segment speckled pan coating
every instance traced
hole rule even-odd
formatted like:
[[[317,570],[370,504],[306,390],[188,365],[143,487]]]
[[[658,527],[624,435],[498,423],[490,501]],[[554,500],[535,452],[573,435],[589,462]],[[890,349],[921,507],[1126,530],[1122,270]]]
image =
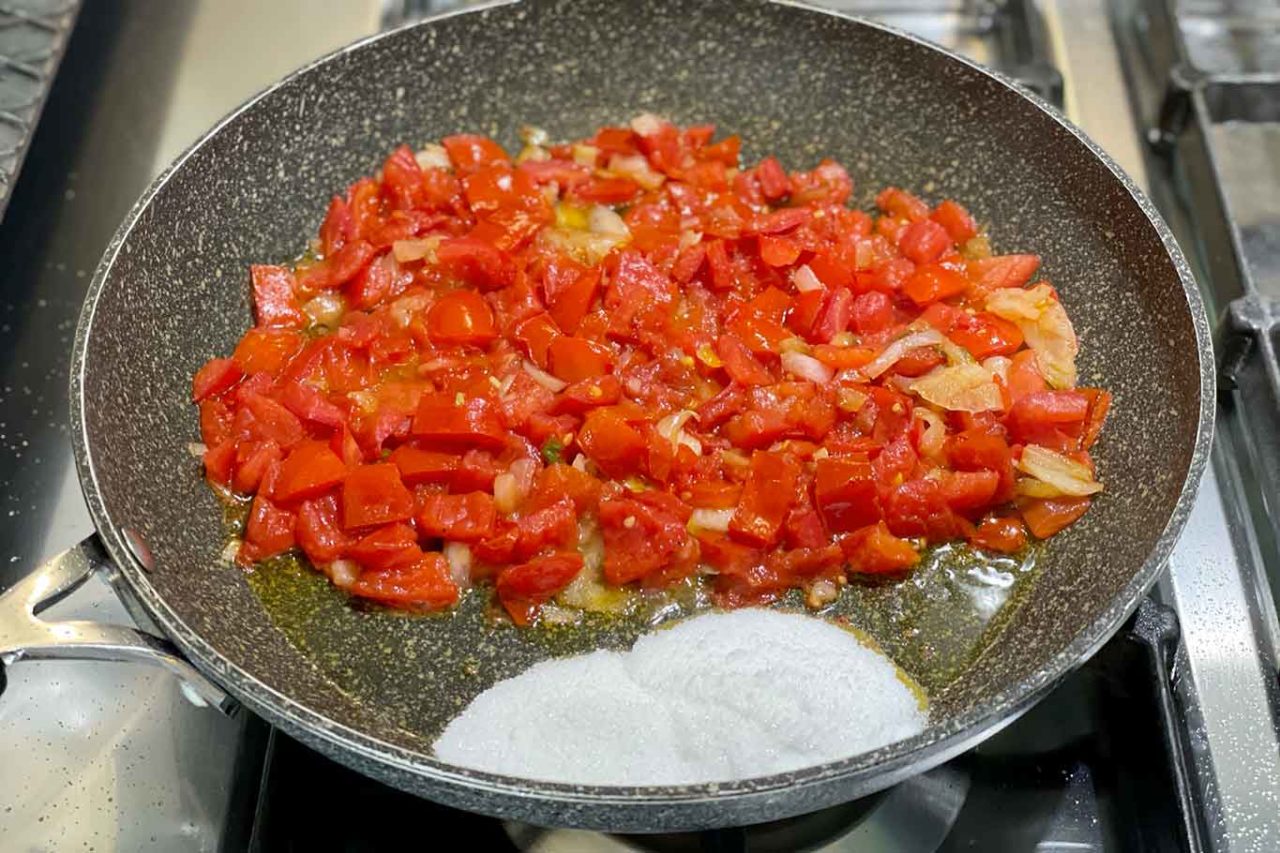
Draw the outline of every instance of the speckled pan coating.
[[[1108,639],[1152,583],[1183,524],[1203,466],[1211,428],[1212,373],[1206,319],[1189,271],[1158,215],[1116,166],[1055,112],[966,61],[884,28],[797,6],[759,2],[633,2],[538,0],[449,17],[392,32],[336,53],[282,82],[225,120],[155,183],[120,229],[97,272],[80,325],[72,384],[79,469],[94,519],[142,605],[195,663],[254,710],[315,747],[372,776],[455,806],[539,823],[639,831],[674,830],[755,822],[805,812],[873,791],[947,759],[1006,724]],[[939,701],[932,726],[920,736],[867,755],[794,773],[712,786],[637,789],[572,787],[496,777],[441,764],[429,754],[431,730],[487,684],[556,648],[513,630],[482,631],[467,613],[436,620],[336,619],[328,653],[307,654],[284,639],[238,571],[217,559],[224,542],[221,514],[184,445],[198,436],[188,379],[204,359],[229,351],[249,321],[246,264],[294,257],[316,227],[330,193],[375,168],[396,143],[418,144],[455,131],[485,131],[511,143],[519,123],[534,123],[567,138],[642,110],[656,111],[684,122],[711,121],[744,135],[748,160],[770,151],[797,167],[829,154],[848,164],[863,197],[887,183],[964,199],[1004,251],[1036,250],[1069,308],[1083,343],[1081,382],[1111,387],[1117,402],[1096,459],[1108,490],[1082,523],[1051,543],[1040,580],[998,644]],[[420,664],[420,679],[390,683],[366,662],[399,657],[406,648]],[[156,558],[155,570],[145,572],[129,556],[120,528],[137,529]],[[331,651],[363,648],[364,665],[346,673]],[[576,641],[625,643],[617,634]]]

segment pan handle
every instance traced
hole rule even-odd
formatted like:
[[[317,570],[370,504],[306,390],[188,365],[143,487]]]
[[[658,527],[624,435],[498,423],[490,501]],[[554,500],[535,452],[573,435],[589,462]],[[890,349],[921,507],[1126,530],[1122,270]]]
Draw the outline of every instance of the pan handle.
[[[133,627],[88,621],[47,622],[39,617],[40,612],[73,592],[96,571],[103,571],[113,586],[117,572],[96,534],[52,558],[0,595],[0,694],[5,688],[4,667],[22,660],[62,659],[124,661],[147,663],[163,667],[181,679],[184,696],[198,705],[210,705],[228,713],[236,705],[232,698],[198,671],[166,640]]]

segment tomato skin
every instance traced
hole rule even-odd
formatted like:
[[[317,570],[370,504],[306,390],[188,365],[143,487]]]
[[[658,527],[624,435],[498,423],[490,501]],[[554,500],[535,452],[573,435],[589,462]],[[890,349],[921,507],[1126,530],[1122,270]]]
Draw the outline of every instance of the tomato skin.
[[[331,200],[319,232],[321,247],[324,257],[330,257],[338,251],[352,237],[354,230],[354,222],[346,201],[340,196],[334,196]]]
[[[825,302],[826,292],[821,290],[816,290],[799,293],[793,300],[792,306],[786,320],[786,326],[798,335],[808,338],[812,336],[813,328]]]
[[[1056,534],[1083,516],[1091,504],[1091,497],[1075,497],[1071,498],[1038,499],[1029,501],[1020,508],[1023,519],[1031,533],[1039,539],[1046,539]]]
[[[437,263],[445,270],[462,281],[484,291],[502,288],[512,283],[514,274],[509,261],[501,251],[490,243],[473,236],[449,237],[441,241],[436,250]]]
[[[560,336],[553,340],[548,349],[548,366],[551,373],[564,381],[573,383],[608,373],[612,367],[612,358],[608,350],[604,346],[585,339],[569,336]]]
[[[730,521],[729,533],[735,540],[754,547],[766,547],[774,545],[778,541],[787,512],[794,501],[800,470],[798,462],[789,455],[757,450],[752,456],[750,472],[735,512]]]
[[[983,311],[971,315],[965,312],[956,312],[944,333],[955,343],[965,348],[979,361],[997,355],[1005,356],[1014,354],[1023,344],[1024,337],[1018,325],[999,316]]]
[[[585,316],[593,305],[600,288],[601,275],[599,268],[591,268],[583,272],[568,286],[560,290],[553,296],[549,295],[550,313],[559,329],[569,334],[574,334]]]
[[[943,498],[952,511],[963,512],[984,508],[991,503],[1000,485],[1000,475],[996,470],[985,469],[974,471],[946,471],[939,480]]]
[[[348,530],[375,525],[389,524],[410,519],[414,511],[414,497],[401,481],[397,468],[389,463],[374,463],[359,466],[348,473],[341,489],[343,527]]]
[[[955,201],[948,199],[940,203],[931,214],[931,219],[943,227],[953,242],[957,244],[963,243],[977,235],[978,231],[976,223],[968,210]]]
[[[428,493],[420,497],[415,519],[420,533],[424,536],[466,542],[471,542],[486,538],[495,531],[496,513],[493,497],[486,492],[477,491],[464,494],[450,494]]]
[[[486,346],[498,336],[493,311],[487,302],[477,292],[466,290],[455,290],[443,295],[432,304],[427,313],[428,328],[432,341],[443,346],[455,345]]]
[[[348,470],[342,460],[331,450],[326,442],[307,440],[295,446],[283,461],[274,493],[275,500],[285,503],[319,496],[342,482]]]
[[[1081,388],[1077,392],[1085,395],[1089,400],[1089,405],[1085,423],[1081,438],[1081,448],[1086,450],[1091,447],[1096,441],[1104,424],[1113,399],[1111,393],[1103,389]]]
[[[411,434],[425,446],[442,451],[455,451],[473,448],[498,452],[506,446],[506,434],[491,403],[484,397],[465,397],[461,402],[447,394],[423,394],[413,419]]]
[[[410,485],[426,483],[437,484],[448,484],[454,479],[458,469],[458,456],[453,453],[430,451],[408,444],[404,444],[394,450],[388,459],[399,470],[402,481]]]
[[[520,322],[513,331],[513,336],[523,347],[530,360],[545,371],[549,362],[549,350],[552,343],[563,333],[548,313],[542,312],[529,317]]]
[[[295,293],[295,280],[293,272],[287,268],[273,265],[251,265],[250,270],[252,283],[254,308],[258,327],[300,328],[306,325],[306,319],[299,306]]]
[[[760,184],[761,193],[769,202],[776,202],[786,197],[790,191],[790,186],[787,174],[775,157],[770,156],[765,158],[757,165],[756,174]]]
[[[287,382],[280,388],[280,401],[290,412],[303,421],[332,429],[340,429],[346,422],[346,414],[313,387],[299,382]]]
[[[604,576],[609,583],[616,585],[632,583],[677,563],[696,561],[697,547],[686,531],[684,520],[667,509],[630,497],[608,497],[599,502],[599,518],[605,542]]]
[[[622,395],[622,385],[615,375],[601,375],[586,377],[566,387],[557,398],[551,409],[553,414],[566,414],[581,415],[594,407],[612,405],[618,403]]]
[[[823,343],[829,343],[836,334],[847,330],[854,314],[854,298],[851,290],[844,287],[836,287],[829,294],[821,312],[815,322],[810,339]]]
[[[893,535],[883,520],[875,524],[855,531],[842,539],[840,544],[848,563],[849,574],[867,574],[874,575],[903,573],[919,562],[919,555],[910,543]]]
[[[814,499],[828,530],[834,533],[851,531],[879,521],[881,517],[875,474],[870,463],[841,459],[832,457],[818,460],[815,472]]]
[[[197,371],[193,380],[192,402],[200,402],[210,397],[219,395],[233,387],[244,375],[239,363],[230,358],[212,358]]]
[[[550,555],[535,558],[525,563],[509,567],[499,572],[495,585],[497,593],[504,606],[517,624],[527,624],[529,613],[528,604],[536,605],[548,600],[570,583],[582,569],[584,562],[580,554],[573,552],[558,552]]]
[[[1071,430],[1073,435],[1079,433],[1090,410],[1090,398],[1081,392],[1072,390],[1045,390],[1022,396],[1014,402],[1006,419],[1006,424],[1012,437],[1027,443],[1037,443],[1044,431],[1058,428]]]
[[[970,542],[979,548],[1000,553],[1015,553],[1024,548],[1027,542],[1027,536],[1023,524],[1018,518],[1010,516],[996,517],[984,519],[970,537]]]
[[[515,522],[518,534],[513,551],[513,559],[526,559],[548,547],[562,548],[571,546],[577,541],[577,520],[574,502],[566,496],[540,509],[527,513]]]
[[[918,305],[924,305],[962,294],[970,288],[970,282],[966,277],[945,266],[938,264],[930,264],[918,268],[902,285],[903,293]]]
[[[390,571],[362,573],[349,589],[352,594],[390,606],[429,610],[445,609],[458,602],[459,590],[450,575],[448,563],[440,553],[430,552],[423,554],[418,561],[408,566]]]

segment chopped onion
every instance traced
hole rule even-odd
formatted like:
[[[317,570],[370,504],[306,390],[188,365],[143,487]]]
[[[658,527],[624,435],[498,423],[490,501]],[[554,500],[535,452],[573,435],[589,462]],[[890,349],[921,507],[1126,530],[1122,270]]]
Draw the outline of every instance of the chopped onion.
[[[982,365],[993,377],[1003,383],[1007,384],[1008,378],[1008,373],[1012,363],[1009,358],[1002,356],[992,356],[982,361]]]
[[[531,458],[523,457],[511,463],[507,471],[494,478],[494,496],[496,509],[504,514],[508,515],[518,510],[524,502],[531,490],[537,465]]]
[[[829,578],[820,578],[812,583],[809,587],[806,596],[806,605],[811,609],[816,610],[836,600],[839,595],[839,589],[837,584]]]
[[[540,610],[540,621],[547,625],[570,625],[577,624],[582,618],[582,611],[577,609],[569,608],[550,603],[544,603]]]
[[[583,144],[574,144],[572,147],[572,160],[579,165],[585,166],[593,168],[596,164],[600,153],[600,149],[594,146]]]
[[[497,389],[500,396],[505,397],[515,380],[516,374],[513,372],[502,379]]]
[[[395,241],[392,245],[393,255],[398,262],[404,263],[424,259],[434,263],[436,250],[443,238],[438,235],[421,238],[401,240]]]
[[[936,329],[930,328],[910,333],[892,342],[874,359],[859,369],[858,373],[869,379],[875,379],[889,369],[900,359],[918,347],[936,345],[942,343],[943,337]]]
[[[629,240],[631,235],[628,227],[619,214],[610,208],[602,205],[594,205],[591,209],[588,216],[588,228],[592,233],[617,237]]]
[[[523,368],[527,374],[531,376],[539,385],[554,393],[558,393],[566,388],[568,383],[563,381],[541,369],[528,360],[523,362]]]
[[[340,323],[345,310],[345,303],[341,293],[333,291],[326,291],[319,294],[304,304],[302,310],[309,317],[313,324],[329,328],[336,328]]]
[[[730,522],[735,512],[734,508],[718,509],[695,508],[692,512],[687,523],[687,528],[690,532],[705,531],[724,532],[728,531]]]
[[[1018,325],[1030,349],[1035,353],[1037,364],[1048,383],[1055,388],[1073,388],[1076,383],[1075,359],[1078,353],[1078,340],[1066,311],[1054,296],[1052,287],[1042,283],[1028,289],[1012,288],[998,288],[987,297],[986,310]]]
[[[518,137],[527,145],[532,146],[545,147],[550,138],[548,132],[544,129],[533,126],[524,125],[518,131]]]
[[[220,558],[223,562],[234,563],[237,557],[242,540],[238,539],[232,539],[226,545],[220,553]]]
[[[205,444],[198,442],[189,442],[187,445],[187,449],[190,455],[197,459],[203,459],[204,456],[207,450],[207,446]]]
[[[467,589],[471,584],[471,577],[470,572],[473,559],[471,549],[466,543],[450,541],[443,544],[442,552],[449,564],[451,577],[456,585],[461,589]]]
[[[1058,490],[1058,494],[1069,496],[1085,496],[1094,494],[1102,490],[1103,486],[1095,480],[1092,472],[1088,466],[1047,448],[1038,445],[1030,444],[1024,447],[1021,455],[1015,464],[1017,468],[1032,477]]]
[[[390,305],[389,312],[392,318],[399,327],[403,329],[408,327],[412,322],[415,315],[429,307],[432,299],[427,293],[413,293],[399,298]]]
[[[798,292],[810,292],[823,290],[824,286],[806,263],[796,268],[792,275],[792,282]]]
[[[788,337],[779,342],[778,347],[780,353],[795,352],[806,354],[810,353],[810,348],[807,342],[798,337]]]
[[[961,364],[970,364],[974,362],[972,354],[966,349],[956,344],[944,335],[939,346],[946,358],[948,363],[952,365]]]
[[[658,433],[670,442],[673,450],[677,450],[682,445],[689,447],[695,454],[701,456],[703,449],[701,441],[685,431],[684,426],[689,420],[695,418],[695,412],[686,409],[666,416],[657,423],[655,428]]]
[[[907,388],[930,403],[950,411],[964,411],[969,412],[998,411],[1004,408],[1003,396],[989,372],[979,364],[969,363],[935,368],[929,373],[907,384]]]
[[[660,132],[667,123],[664,119],[651,113],[643,113],[630,120],[630,126],[633,131],[642,136],[649,136]]]
[[[441,144],[427,144],[413,156],[421,169],[436,168],[450,170],[452,165],[446,150]]]
[[[824,384],[830,381],[834,374],[832,368],[817,359],[799,352],[788,351],[782,353],[780,357],[783,369],[797,376],[820,384]]]
[[[334,584],[341,588],[349,588],[360,576],[360,566],[355,562],[348,559],[338,559],[328,564],[324,570]]]
[[[679,249],[684,250],[700,243],[703,236],[702,232],[690,229],[684,229],[681,233],[679,244]]]
[[[648,161],[644,156],[639,154],[631,155],[614,154],[608,161],[607,171],[629,178],[644,189],[653,190],[661,186],[666,181],[666,176],[652,169]]]
[[[856,342],[856,338],[853,333],[846,331],[842,331],[833,335],[830,341],[831,346],[846,347],[853,346]]]
[[[942,457],[947,430],[943,419],[935,412],[923,406],[915,406],[912,414],[926,425],[920,436],[918,446],[921,455],[933,460],[938,460]]]
[[[711,345],[703,343],[696,348],[696,355],[699,361],[708,367],[713,368],[718,368],[723,366],[723,362],[715,351]]]
[[[868,395],[862,391],[854,388],[843,387],[839,389],[837,397],[837,404],[841,410],[847,413],[855,413],[861,409],[868,399]]]

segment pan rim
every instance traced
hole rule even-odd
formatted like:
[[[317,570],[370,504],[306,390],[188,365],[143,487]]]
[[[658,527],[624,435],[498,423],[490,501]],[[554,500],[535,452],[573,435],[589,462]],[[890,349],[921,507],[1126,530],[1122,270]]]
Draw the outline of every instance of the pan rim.
[[[197,151],[240,116],[295,79],[385,39],[459,15],[483,13],[524,5],[516,0],[498,0],[368,36],[314,60],[257,93],[211,127],[154,179],[130,210],[106,248],[86,294],[74,344],[70,388],[72,438],[80,483],[96,527],[142,608],[200,670],[222,684],[248,708],[313,747],[400,786],[464,808],[512,816],[536,813],[545,821],[549,815],[570,825],[618,830],[727,825],[761,820],[760,808],[768,801],[768,817],[781,817],[870,793],[954,757],[1009,724],[1090,657],[1115,634],[1156,580],[1188,518],[1208,460],[1214,421],[1215,380],[1208,317],[1193,275],[1166,223],[1142,190],[1095,142],[1053,107],[1000,74],[926,40],[890,26],[794,0],[765,0],[772,4],[849,21],[935,51],[1019,95],[1068,132],[1117,179],[1159,237],[1181,283],[1195,333],[1199,363],[1199,411],[1189,464],[1170,518],[1139,569],[1106,609],[1032,674],[972,708],[910,738],[855,756],[780,774],[708,784],[669,786],[583,786],[505,776],[451,765],[426,752],[400,746],[338,722],[298,702],[223,657],[168,605],[133,557],[119,526],[111,519],[100,490],[87,431],[84,389],[87,348],[98,302],[119,253],[154,198]],[[810,788],[811,796],[796,797],[789,813],[776,795]]]

